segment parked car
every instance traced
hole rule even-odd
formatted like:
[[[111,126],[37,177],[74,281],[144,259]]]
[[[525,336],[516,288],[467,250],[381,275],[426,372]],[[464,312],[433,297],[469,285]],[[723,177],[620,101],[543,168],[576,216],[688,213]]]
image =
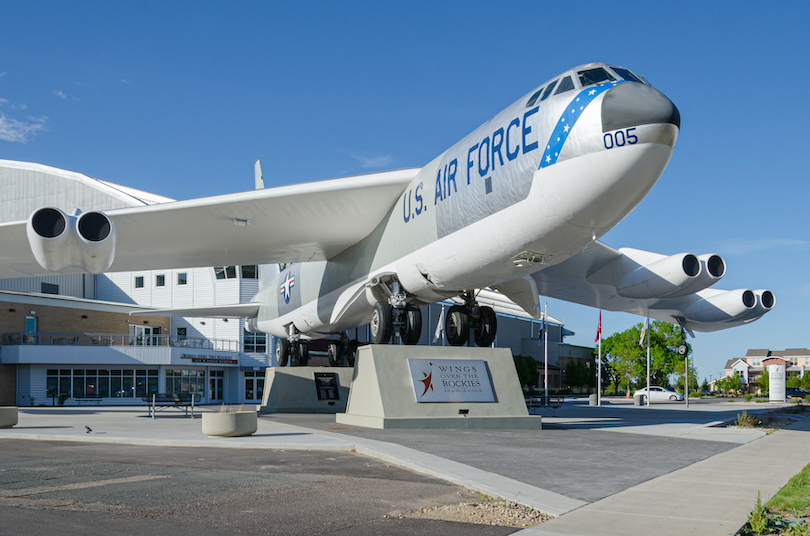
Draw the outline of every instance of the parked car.
[[[808,396],[810,396],[810,392],[804,390],[799,388],[792,387],[788,387],[786,390],[786,397],[790,399],[791,398],[804,399]]]
[[[683,394],[672,391],[662,387],[654,386],[650,386],[650,396],[649,394],[650,401],[677,400],[684,400]],[[647,396],[647,388],[642,388],[634,392],[634,397]]]

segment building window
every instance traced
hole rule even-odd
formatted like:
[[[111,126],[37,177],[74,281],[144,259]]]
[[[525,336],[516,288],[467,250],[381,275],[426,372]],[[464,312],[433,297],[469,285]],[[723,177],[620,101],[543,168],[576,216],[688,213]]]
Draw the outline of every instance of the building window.
[[[757,358],[754,358],[753,361],[753,366],[757,367],[760,366],[761,366],[761,360]]]
[[[144,288],[144,277],[142,276],[139,276],[135,277],[135,288]]]
[[[214,267],[215,276],[217,280],[228,279],[236,279],[236,266],[227,266],[225,267]]]
[[[156,287],[164,287],[165,285],[165,275],[161,274],[162,275],[156,275]]]
[[[244,373],[245,379],[245,400],[263,400],[263,393],[265,378],[264,372],[260,371],[247,371]]]
[[[178,327],[177,329],[176,327],[177,338],[178,340],[182,340],[186,339],[187,335],[187,328],[183,327]]]
[[[265,333],[255,333],[244,330],[244,347],[243,351],[246,353],[267,353],[267,346],[266,341],[267,337]]]
[[[258,265],[250,265],[248,266],[242,266],[241,269],[242,279],[258,279]]]
[[[810,357],[805,357],[805,364],[806,366],[810,366]]]
[[[59,288],[58,284],[56,284],[41,282],[41,293],[46,294],[50,294],[59,295]]]
[[[203,395],[205,391],[205,370],[166,370],[166,392],[170,394],[178,393],[176,394],[186,393]]]
[[[49,397],[58,397],[62,395],[75,398],[129,398],[146,396],[158,392],[158,369],[48,369],[46,381],[47,393]]]
[[[177,284],[180,285],[186,285],[187,283],[187,273],[178,273]]]

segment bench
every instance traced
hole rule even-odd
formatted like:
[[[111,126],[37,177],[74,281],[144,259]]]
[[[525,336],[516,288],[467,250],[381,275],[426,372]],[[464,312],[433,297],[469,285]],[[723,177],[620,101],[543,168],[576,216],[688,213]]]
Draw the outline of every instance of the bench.
[[[564,397],[560,395],[547,397],[547,403],[544,402],[544,396],[528,396],[524,398],[530,415],[537,415],[537,411],[543,409],[552,409],[555,417],[556,415],[556,409],[560,408],[564,401]]]
[[[76,402],[80,405],[87,403],[94,403],[97,405],[99,405],[102,398],[99,394],[87,394],[80,397],[75,397]]]
[[[169,408],[182,409],[187,417],[190,409],[192,419],[194,416],[194,406],[199,403],[201,399],[201,395],[197,394],[183,393],[154,393],[141,398],[146,403],[150,418],[156,418],[156,412]]]

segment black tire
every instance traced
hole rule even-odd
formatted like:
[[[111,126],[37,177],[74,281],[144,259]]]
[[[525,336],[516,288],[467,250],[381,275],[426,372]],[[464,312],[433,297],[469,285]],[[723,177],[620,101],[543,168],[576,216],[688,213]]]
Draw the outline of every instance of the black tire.
[[[453,305],[448,310],[446,314],[445,325],[445,332],[448,343],[452,346],[461,346],[468,342],[469,336],[469,321],[465,308],[459,305]]]
[[[676,401],[677,400],[677,396],[675,395],[670,395],[669,399],[673,401]]]
[[[290,348],[289,341],[284,338],[278,338],[276,346],[276,354],[277,362],[279,367],[286,367],[290,356]]]
[[[351,340],[348,345],[346,357],[348,367],[354,367],[356,359],[359,344],[357,340]]]
[[[422,326],[422,320],[421,309],[417,306],[413,304],[407,304],[405,312],[405,325],[400,330],[400,337],[404,345],[413,345],[417,344],[421,336]]]
[[[388,344],[391,338],[393,329],[392,308],[390,304],[383,302],[377,302],[374,307],[370,322],[370,328],[372,343],[377,344]]]
[[[489,306],[479,307],[479,317],[475,326],[474,339],[476,344],[480,347],[489,347],[494,342],[497,331],[497,318],[494,310]]]
[[[340,342],[330,342],[328,346],[327,354],[329,365],[332,367],[340,367],[342,363],[342,348]]]
[[[308,342],[299,342],[299,347],[298,366],[306,366],[308,362],[309,356],[309,346]]]

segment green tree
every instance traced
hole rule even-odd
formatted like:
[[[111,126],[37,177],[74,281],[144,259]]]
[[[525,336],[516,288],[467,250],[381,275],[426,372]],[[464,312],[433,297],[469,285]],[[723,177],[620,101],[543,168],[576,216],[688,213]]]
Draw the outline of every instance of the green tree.
[[[630,390],[631,381],[640,384],[646,384],[646,335],[643,344],[639,345],[643,322],[624,331],[614,334],[603,340],[603,360],[607,361],[609,369],[615,377],[615,383],[624,382]],[[655,385],[669,385],[668,376],[684,371],[684,357],[679,355],[677,350],[682,341],[680,327],[661,321],[652,321],[650,327],[650,359],[651,383]],[[687,353],[691,353],[691,347],[687,342]]]
[[[580,387],[587,386],[591,387],[595,386],[595,378],[593,372],[593,366],[589,367],[584,360],[573,358],[568,361],[566,366],[565,373],[566,382],[569,387]]]
[[[537,368],[537,363],[533,357],[518,355],[513,357],[516,369],[521,385],[531,387],[537,386],[540,376],[539,370]]]
[[[709,391],[710,389],[709,383],[707,379],[704,376],[704,379],[701,385],[700,386],[700,390],[703,391]]]
[[[769,392],[769,374],[767,368],[765,367],[759,377],[759,387],[762,394]]]
[[[800,388],[801,382],[800,377],[799,379],[798,374],[788,374],[788,377],[786,381],[786,387],[789,387]]]
[[[802,389],[810,391],[810,373],[806,372],[802,375],[801,380],[801,387]]]

